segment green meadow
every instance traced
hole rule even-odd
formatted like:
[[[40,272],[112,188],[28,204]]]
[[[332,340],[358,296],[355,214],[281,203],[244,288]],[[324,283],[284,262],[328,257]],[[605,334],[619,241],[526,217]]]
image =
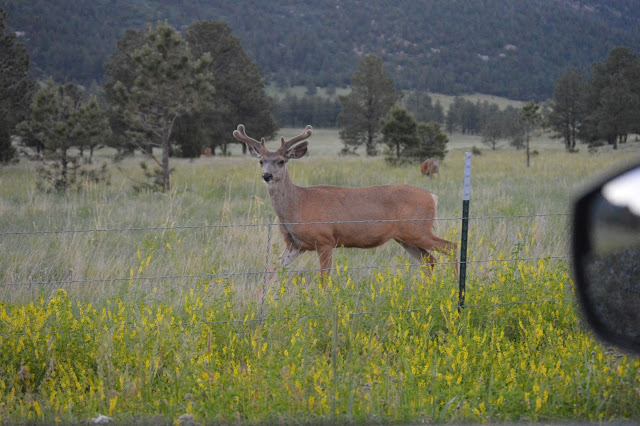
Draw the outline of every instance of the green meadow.
[[[525,153],[506,147],[490,152],[476,136],[453,134],[438,178],[422,178],[418,165],[391,167],[380,157],[338,156],[341,146],[336,130],[317,129],[310,140],[308,157],[289,163],[289,172],[297,185],[325,184],[355,186],[407,183],[427,188],[439,197],[435,234],[459,242],[464,152],[475,146],[483,151],[472,159],[468,280],[464,309],[457,309],[458,285],[449,259],[440,257],[434,270],[416,263],[394,242],[372,250],[336,249],[330,282],[321,283],[317,276],[318,260],[313,252],[301,256],[261,297],[262,273],[284,248],[257,162],[233,146],[230,156],[173,161],[172,190],[165,194],[132,191],[134,181],[142,179],[139,155],[113,165],[110,151],[98,152],[96,164],[109,161],[110,185],[87,185],[83,191],[51,195],[35,190],[35,165],[26,161],[0,169],[0,418],[5,422],[80,423],[104,414],[119,423],[203,423],[407,422],[604,421],[640,418],[640,360],[598,343],[581,322],[575,305],[568,255],[570,201],[579,188],[610,167],[638,156],[640,145],[631,141],[616,151],[565,153],[560,142],[543,135],[532,141],[532,167],[525,167]],[[282,129],[284,138],[299,133],[300,129]]]

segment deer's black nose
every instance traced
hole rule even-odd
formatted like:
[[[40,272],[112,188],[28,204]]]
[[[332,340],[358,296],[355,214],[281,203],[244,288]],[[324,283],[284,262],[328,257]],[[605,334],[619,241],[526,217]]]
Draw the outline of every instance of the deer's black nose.
[[[271,181],[273,179],[273,175],[270,173],[263,173],[262,176],[264,181],[267,182]]]

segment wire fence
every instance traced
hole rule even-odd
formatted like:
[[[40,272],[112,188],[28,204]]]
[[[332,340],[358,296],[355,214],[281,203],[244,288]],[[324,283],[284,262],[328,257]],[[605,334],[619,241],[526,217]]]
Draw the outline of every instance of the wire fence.
[[[282,225],[286,226],[322,224],[358,224],[399,222],[460,221],[462,217],[453,218],[338,221],[280,223],[271,221],[260,223],[162,226],[82,229],[43,230],[13,230],[0,232],[0,238],[34,236],[32,237],[68,234],[114,233],[150,231],[202,230],[263,227],[267,227],[267,236],[265,256],[265,267],[259,270],[203,273],[199,274],[174,274],[127,277],[24,281],[0,282],[0,288],[9,289],[25,286],[53,286],[98,284],[112,284],[124,282],[164,281],[195,280],[203,279],[213,281],[217,279],[254,276],[263,278],[262,286],[266,285],[268,269],[272,261],[271,257],[272,231],[273,227]],[[173,323],[172,327],[199,326],[209,327],[224,324],[249,325],[277,321],[290,322],[288,321],[319,320],[336,321],[333,314],[274,316],[264,315],[265,294],[263,290],[259,307],[260,317],[214,321],[202,321],[186,323],[181,322]],[[418,269],[425,266],[438,265],[449,265],[460,263],[454,260],[428,263],[400,263],[348,266],[348,271],[366,271],[396,269]],[[475,309],[505,307],[530,304],[553,303],[563,303],[573,300],[566,298],[551,298],[542,300],[532,300],[510,301],[493,303],[457,304],[454,309]],[[548,255],[546,256],[519,256],[503,258],[467,260],[466,264],[500,263],[526,261],[555,260],[568,261],[568,255]],[[425,306],[405,309],[351,312],[346,314],[350,319],[359,317],[374,316],[403,315],[428,311]],[[566,213],[544,213],[523,215],[500,215],[468,217],[469,221],[526,219],[550,217],[568,217]],[[319,267],[307,269],[288,269],[277,272],[288,276],[324,272]],[[14,337],[23,333],[14,330],[0,335]],[[126,328],[137,330],[138,326],[133,324]],[[78,329],[73,332],[83,333],[87,330]]]
[[[259,270],[217,272],[194,274],[173,274],[106,278],[18,281],[0,283],[0,288],[8,289],[26,286],[54,286],[96,284],[111,284],[125,282],[197,280],[204,279],[213,281],[217,279],[254,276],[263,278],[262,286],[266,283],[269,265],[273,262],[271,258],[272,230],[276,226],[361,224],[401,222],[462,221],[462,217],[450,218],[381,220],[331,221],[313,222],[295,222],[279,223],[271,220],[261,223],[161,226],[130,227],[112,228],[44,230],[9,230],[0,232],[0,238],[21,237],[42,237],[65,234],[117,233],[149,231],[205,230],[258,227],[267,228],[267,237],[265,255],[265,267]],[[400,263],[348,266],[348,271],[365,271],[409,268],[414,269],[426,266],[459,264],[458,260],[424,263]],[[555,254],[542,256],[516,256],[505,258],[481,259],[466,260],[466,264],[500,263],[526,261],[555,260],[568,261],[568,256]],[[541,213],[539,214],[505,215],[492,215],[469,217],[468,221],[506,220],[557,217],[569,217],[567,213]],[[211,323],[260,323],[266,321],[287,321],[318,318],[323,319],[332,318],[332,315],[323,315],[270,317],[261,315],[261,317],[242,320],[216,321]],[[565,302],[571,299],[556,298],[536,301],[530,300],[464,305],[464,308],[476,308],[506,306],[539,303],[556,303]],[[415,308],[415,309],[357,312],[349,313],[350,317],[360,316],[400,314],[423,311],[427,308]],[[324,272],[321,268],[311,268],[307,269],[285,269],[277,272],[288,276]],[[264,305],[264,291],[260,311]],[[458,305],[454,308],[459,309],[463,307]],[[203,325],[211,324],[203,321]]]
[[[267,227],[274,226],[332,224],[355,224],[378,223],[401,222],[427,222],[450,221],[459,221],[463,219],[462,217],[454,217],[450,218],[408,219],[370,220],[340,221],[293,222],[278,222],[231,224],[193,225],[160,226],[138,227],[106,228],[83,229],[43,230],[17,231],[0,231],[0,237],[5,236],[20,236],[62,234],[101,233],[118,232],[155,231],[180,230],[201,230],[252,227]],[[540,217],[568,217],[569,213],[544,213],[540,214],[518,215],[502,215],[480,216],[465,218],[471,221],[489,220],[498,219],[518,219]]]
[[[109,278],[66,280],[32,281],[0,283],[0,287],[4,287],[30,285],[51,285],[95,283],[112,283],[134,281],[151,281],[206,278],[211,279],[236,277],[239,276],[260,276],[269,274],[264,270],[259,271],[229,272],[194,274],[144,276]],[[403,263],[376,265],[354,266],[349,266],[347,270],[352,271],[372,270],[395,268],[420,268],[424,266],[447,265],[454,265],[460,262],[456,261],[445,261],[420,264],[414,263]],[[539,256],[537,257],[518,257],[502,259],[486,259],[466,261],[467,264],[475,264],[495,262],[498,263],[522,261],[543,260],[568,260],[568,256]],[[320,273],[328,270],[317,268],[309,268],[307,269],[288,269],[277,272],[289,275],[296,275],[304,273]]]
[[[290,222],[283,223],[270,221],[259,223],[159,226],[108,228],[82,229],[16,230],[0,231],[0,237],[17,237],[74,234],[138,232],[143,231],[208,230],[242,228],[268,228],[268,234],[265,251],[266,255],[265,263],[267,267],[271,261],[271,252],[272,228],[277,226],[360,224],[411,222],[462,221],[462,217],[450,218],[410,219],[366,220],[340,221]],[[249,276],[262,275],[266,273],[266,269],[258,270],[193,274],[186,274],[147,276],[138,276],[133,279],[138,280],[166,280],[207,278],[211,279],[241,276]],[[121,277],[117,278],[104,278],[28,281],[20,281],[0,283],[0,287],[5,287],[25,285],[49,285],[95,283],[112,283],[124,281],[131,281],[132,277]],[[540,214],[514,215],[492,215],[469,217],[469,221],[505,220],[514,219],[525,219],[551,217],[569,217],[568,213],[542,213]],[[466,261],[467,264],[485,263],[494,261],[499,262],[508,262],[521,260],[560,259],[568,259],[565,255],[546,255],[542,256],[518,257],[503,259],[485,259]],[[420,267],[424,264],[408,263],[400,264],[385,264],[353,266],[349,266],[349,270],[366,270],[405,267]],[[294,269],[284,270],[285,274],[296,274],[312,272],[322,272],[318,267],[309,269]],[[432,262],[427,265],[451,264],[460,262]]]

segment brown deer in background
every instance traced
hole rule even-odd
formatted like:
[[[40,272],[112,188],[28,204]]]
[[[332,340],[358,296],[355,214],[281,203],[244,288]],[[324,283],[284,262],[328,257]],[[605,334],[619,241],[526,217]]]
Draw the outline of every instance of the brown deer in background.
[[[421,170],[422,176],[428,176],[431,178],[435,176],[435,175],[439,175],[439,161],[435,158],[430,158],[426,160],[421,164]]]
[[[308,125],[303,133],[287,141],[282,138],[280,147],[275,151],[266,149],[264,137],[260,142],[246,135],[244,125],[240,124],[233,133],[234,137],[246,144],[252,156],[259,159],[263,179],[267,184],[271,202],[280,222],[279,227],[286,246],[277,267],[289,266],[304,251],[317,251],[323,276],[332,267],[332,250],[337,247],[373,248],[381,245],[391,239],[395,240],[412,256],[419,261],[435,262],[430,249],[452,254],[458,245],[434,235],[432,231],[436,210],[437,198],[427,190],[408,185],[375,186],[352,188],[323,185],[307,187],[296,186],[291,180],[286,167],[288,160],[301,158],[306,154],[308,142],[304,140],[312,135],[312,127]],[[271,267],[269,281],[276,277]],[[458,269],[455,263],[456,275]]]

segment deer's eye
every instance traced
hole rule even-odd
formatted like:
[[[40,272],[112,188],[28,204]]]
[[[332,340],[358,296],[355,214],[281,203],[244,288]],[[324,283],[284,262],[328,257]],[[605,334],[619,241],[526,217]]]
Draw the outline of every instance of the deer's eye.
[[[285,161],[283,160],[279,160],[278,163],[281,167],[282,166],[285,164]]]
[[[259,164],[262,166],[264,163],[264,161],[263,160],[259,160]]]

